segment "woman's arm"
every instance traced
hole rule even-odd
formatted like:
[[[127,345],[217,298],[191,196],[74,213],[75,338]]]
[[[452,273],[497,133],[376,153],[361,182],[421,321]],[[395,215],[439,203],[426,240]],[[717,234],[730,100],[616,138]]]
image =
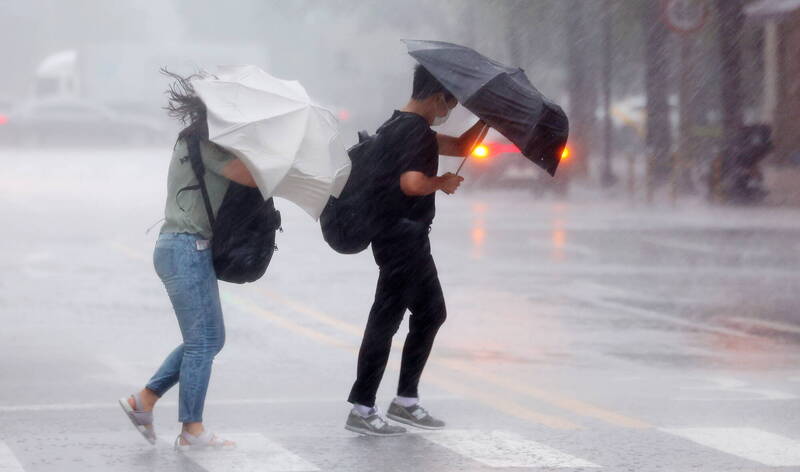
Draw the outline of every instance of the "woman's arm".
[[[439,148],[439,153],[443,155],[461,157],[467,157],[472,151],[472,147],[477,146],[483,139],[488,131],[489,127],[481,119],[460,136],[456,137],[441,134],[437,134],[437,140]]]
[[[222,170],[222,175],[226,178],[236,183],[250,187],[257,187],[256,183],[252,175],[245,165],[240,159],[236,158],[226,164]]]

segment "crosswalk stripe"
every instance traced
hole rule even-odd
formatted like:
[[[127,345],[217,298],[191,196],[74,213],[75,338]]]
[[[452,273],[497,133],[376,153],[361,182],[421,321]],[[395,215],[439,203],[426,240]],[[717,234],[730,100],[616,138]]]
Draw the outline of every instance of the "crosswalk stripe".
[[[208,472],[311,472],[320,471],[318,467],[286,449],[279,444],[258,433],[237,434],[225,435],[226,439],[236,442],[236,447],[229,450],[197,450],[182,452],[185,456]]]
[[[14,454],[4,441],[0,441],[0,472],[24,472],[24,469]]]
[[[538,467],[561,468],[600,467],[588,461],[578,458],[537,442],[525,439],[515,434],[499,431],[487,432],[468,430],[448,430],[439,432],[421,435],[426,439],[440,446],[444,447],[473,460],[494,468],[509,467]]]
[[[662,431],[681,437],[702,445],[736,456],[769,466],[800,466],[800,442],[783,436],[754,428],[744,427],[733,427],[729,428],[661,428]]]

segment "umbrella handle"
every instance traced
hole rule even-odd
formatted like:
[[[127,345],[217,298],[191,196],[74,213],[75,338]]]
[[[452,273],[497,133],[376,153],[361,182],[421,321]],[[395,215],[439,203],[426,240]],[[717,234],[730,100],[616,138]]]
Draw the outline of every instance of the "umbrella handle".
[[[455,175],[459,175],[460,171],[466,162],[469,157],[475,149],[482,141],[485,137],[488,132],[489,128],[490,128],[488,124],[484,123],[484,125],[481,130],[481,131],[476,138],[470,147],[469,151],[462,161],[457,170]]]

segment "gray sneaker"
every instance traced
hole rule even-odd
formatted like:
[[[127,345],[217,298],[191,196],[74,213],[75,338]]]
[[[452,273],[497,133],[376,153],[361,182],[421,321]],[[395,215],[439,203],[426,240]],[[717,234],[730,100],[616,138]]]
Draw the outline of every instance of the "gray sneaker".
[[[392,401],[387,413],[387,417],[395,421],[421,428],[432,430],[441,429],[445,427],[445,423],[431,416],[424,408],[417,404],[409,407],[404,407]]]
[[[365,435],[386,437],[393,436],[398,436],[406,433],[406,429],[399,426],[392,425],[386,422],[377,409],[373,409],[373,414],[367,417],[362,417],[353,409],[350,413],[346,422],[345,429],[354,432]]]

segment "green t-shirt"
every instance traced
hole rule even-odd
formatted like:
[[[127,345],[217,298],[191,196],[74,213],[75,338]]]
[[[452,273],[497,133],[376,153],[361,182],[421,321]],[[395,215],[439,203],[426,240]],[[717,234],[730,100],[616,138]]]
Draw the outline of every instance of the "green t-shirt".
[[[178,195],[179,190],[188,186],[196,185],[197,181],[188,158],[188,145],[182,138],[177,143],[173,151],[168,173],[168,189],[165,210],[165,222],[159,232],[164,233],[197,233],[209,240],[212,236],[211,227],[200,190],[185,190]],[[201,157],[206,169],[204,178],[213,212],[216,214],[227,190],[230,180],[222,176],[222,170],[225,165],[236,157],[214,144],[207,141],[201,141],[200,149]]]

